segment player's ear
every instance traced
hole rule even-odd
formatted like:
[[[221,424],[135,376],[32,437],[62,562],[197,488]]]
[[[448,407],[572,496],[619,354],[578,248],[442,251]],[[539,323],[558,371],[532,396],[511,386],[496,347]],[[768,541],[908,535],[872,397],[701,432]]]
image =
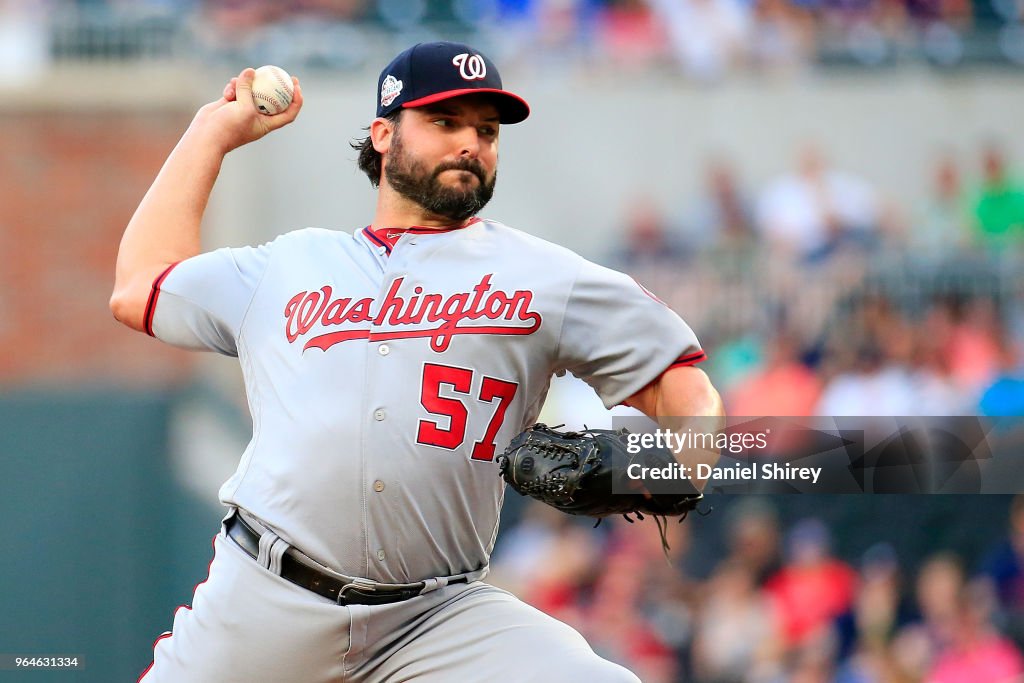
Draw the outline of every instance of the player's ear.
[[[395,129],[395,123],[385,118],[376,118],[371,122],[369,131],[371,142],[375,150],[381,154],[386,154],[389,150]]]

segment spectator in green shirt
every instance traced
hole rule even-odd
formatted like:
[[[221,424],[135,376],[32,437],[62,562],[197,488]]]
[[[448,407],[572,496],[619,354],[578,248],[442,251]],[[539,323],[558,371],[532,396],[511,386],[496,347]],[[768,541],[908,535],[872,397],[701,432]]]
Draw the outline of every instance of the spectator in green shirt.
[[[986,148],[983,155],[983,181],[979,195],[974,207],[977,237],[982,243],[1000,245],[1024,239],[1024,187],[1014,183],[1007,175],[1005,159],[1001,150],[993,145]]]

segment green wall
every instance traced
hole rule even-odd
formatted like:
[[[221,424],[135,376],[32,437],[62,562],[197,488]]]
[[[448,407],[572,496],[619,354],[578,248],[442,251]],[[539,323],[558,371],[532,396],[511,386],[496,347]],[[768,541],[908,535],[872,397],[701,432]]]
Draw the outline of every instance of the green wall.
[[[152,640],[170,627],[173,608],[191,597],[193,586],[204,578],[218,519],[211,511],[210,502],[191,501],[173,480],[168,461],[168,429],[172,399],[167,396],[98,392],[59,395],[34,392],[0,397],[0,624],[0,654],[79,654],[86,658],[84,671],[23,672],[0,671],[0,680],[63,681],[134,681],[150,661]]]

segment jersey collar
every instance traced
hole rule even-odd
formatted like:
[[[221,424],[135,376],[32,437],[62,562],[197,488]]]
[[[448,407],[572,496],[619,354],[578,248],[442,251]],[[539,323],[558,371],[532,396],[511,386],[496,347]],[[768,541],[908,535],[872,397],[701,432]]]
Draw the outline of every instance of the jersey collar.
[[[391,253],[398,240],[406,233],[417,234],[431,234],[449,232],[464,229],[481,221],[481,218],[474,217],[464,224],[454,226],[437,228],[424,226],[411,226],[407,228],[393,228],[385,227],[374,229],[367,225],[364,229],[364,233],[370,241],[385,248],[387,255]]]

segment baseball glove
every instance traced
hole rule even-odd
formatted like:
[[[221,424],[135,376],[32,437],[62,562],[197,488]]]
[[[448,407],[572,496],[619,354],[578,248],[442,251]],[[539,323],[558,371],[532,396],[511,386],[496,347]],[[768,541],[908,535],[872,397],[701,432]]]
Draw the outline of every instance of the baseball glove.
[[[560,431],[538,423],[516,436],[498,459],[501,475],[512,488],[523,495],[528,495],[566,513],[600,518],[621,513],[631,523],[630,513],[643,520],[645,514],[654,515],[661,530],[662,518],[671,516],[683,519],[704,496],[687,480],[674,481],[672,488],[685,490],[668,493],[657,493],[646,490],[643,480],[628,478],[627,473],[630,464],[658,468],[676,463],[673,453],[664,448],[641,448],[635,455],[627,450],[627,431],[589,429],[581,432]]]

